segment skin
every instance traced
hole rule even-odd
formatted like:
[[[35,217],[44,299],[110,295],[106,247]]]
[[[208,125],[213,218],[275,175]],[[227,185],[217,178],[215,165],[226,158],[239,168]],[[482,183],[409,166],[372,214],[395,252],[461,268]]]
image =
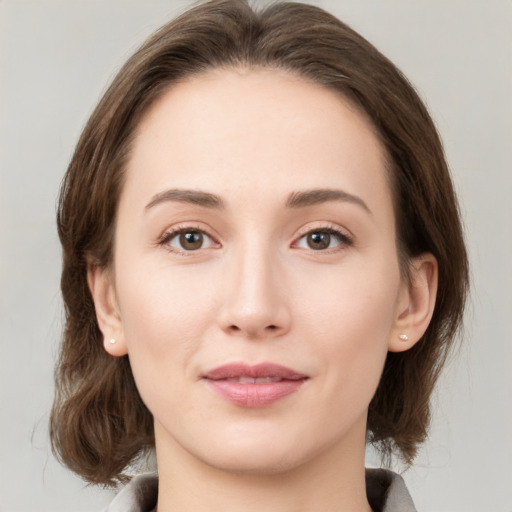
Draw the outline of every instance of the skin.
[[[435,300],[437,269],[435,259],[426,253],[412,262],[412,282],[401,278],[396,248],[395,221],[384,152],[367,119],[339,95],[296,76],[277,70],[224,69],[197,76],[170,88],[148,112],[139,127],[118,208],[113,268],[89,268],[89,281],[107,351],[114,357],[128,354],[139,392],[154,417],[160,484],[157,510],[232,511],[370,511],[363,482],[367,408],[379,382],[387,351],[406,350],[419,340],[430,320]],[[298,391],[266,407],[253,409],[237,406],[212,391],[200,377],[208,370],[233,362],[282,364],[310,377]],[[203,244],[194,249],[181,245],[176,229],[203,233]],[[307,201],[290,206],[292,196],[318,189],[344,192],[326,200],[310,194]],[[311,232],[331,241],[324,250],[311,243]],[[205,201],[184,190],[215,195],[215,201]],[[399,340],[400,333],[407,333],[408,341]]]

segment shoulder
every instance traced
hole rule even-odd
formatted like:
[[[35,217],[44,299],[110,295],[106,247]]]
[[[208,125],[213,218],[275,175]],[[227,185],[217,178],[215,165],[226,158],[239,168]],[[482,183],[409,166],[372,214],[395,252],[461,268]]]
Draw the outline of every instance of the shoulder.
[[[150,512],[156,506],[158,491],[158,478],[156,473],[146,473],[134,477],[130,481],[116,496],[104,512]]]
[[[366,469],[366,475],[367,495],[372,509],[376,512],[416,512],[416,508],[401,476],[391,471],[382,469]]]

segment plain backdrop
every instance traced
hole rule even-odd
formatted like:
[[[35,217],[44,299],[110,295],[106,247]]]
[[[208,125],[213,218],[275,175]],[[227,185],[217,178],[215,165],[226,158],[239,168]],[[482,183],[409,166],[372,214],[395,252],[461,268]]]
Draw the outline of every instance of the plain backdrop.
[[[508,0],[326,0],[313,2],[333,12],[364,35],[399,66],[412,81],[428,105],[442,135],[464,214],[472,267],[473,292],[463,345],[443,376],[436,395],[431,435],[414,466],[404,476],[420,512],[512,512],[512,501],[512,207],[512,3]],[[109,492],[88,488],[76,477],[58,465],[50,453],[47,432],[48,413],[53,395],[53,366],[61,330],[62,307],[59,294],[60,250],[55,228],[55,203],[59,184],[84,122],[118,67],[151,32],[190,3],[183,0],[0,0],[0,338],[1,342],[0,365],[0,512],[42,512],[99,511],[112,498]]]

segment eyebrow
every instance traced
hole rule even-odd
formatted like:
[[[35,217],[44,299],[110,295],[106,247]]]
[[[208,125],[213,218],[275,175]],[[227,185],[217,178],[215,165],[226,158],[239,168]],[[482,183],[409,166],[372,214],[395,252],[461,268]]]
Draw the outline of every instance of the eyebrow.
[[[368,206],[361,198],[357,196],[338,189],[314,189],[312,190],[293,192],[288,198],[285,205],[288,208],[302,208],[319,204],[331,201],[340,201],[355,204],[361,207],[370,214],[372,213]],[[163,192],[156,194],[146,206],[146,211],[163,202],[182,202],[202,206],[207,208],[220,209],[225,208],[225,204],[221,197],[214,194],[202,191],[187,189],[170,189]]]
[[[182,202],[202,206],[208,208],[222,209],[225,206],[223,201],[219,196],[209,193],[197,190],[179,189],[170,189],[163,192],[156,194],[146,206],[146,211],[161,203],[171,201]]]
[[[339,201],[351,203],[360,206],[368,213],[373,214],[368,206],[360,197],[338,189],[314,189],[312,190],[295,192],[290,195],[286,203],[287,208],[301,208],[331,201]]]

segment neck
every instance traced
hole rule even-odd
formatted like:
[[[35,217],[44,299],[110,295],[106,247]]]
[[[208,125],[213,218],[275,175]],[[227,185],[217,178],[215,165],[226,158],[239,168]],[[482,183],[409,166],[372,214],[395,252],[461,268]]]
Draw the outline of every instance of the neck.
[[[292,469],[254,472],[237,472],[209,465],[183,449],[176,441],[162,438],[156,426],[157,454],[159,477],[158,512],[185,511],[203,512],[217,510],[232,512],[243,510],[247,512],[308,512],[320,510],[324,512],[371,512],[366,495],[364,464],[365,439],[346,439],[346,443],[335,446],[328,446],[314,458],[296,465]]]

